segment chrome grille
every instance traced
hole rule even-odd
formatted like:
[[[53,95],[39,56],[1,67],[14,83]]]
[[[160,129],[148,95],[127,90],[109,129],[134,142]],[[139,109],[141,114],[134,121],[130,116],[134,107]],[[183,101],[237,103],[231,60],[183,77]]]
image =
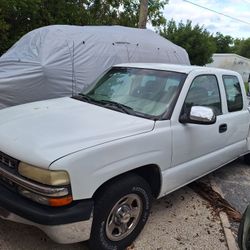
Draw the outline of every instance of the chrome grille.
[[[1,163],[10,168],[14,168],[13,169],[17,167],[18,165],[18,163],[19,161],[1,152],[0,153],[0,163]]]

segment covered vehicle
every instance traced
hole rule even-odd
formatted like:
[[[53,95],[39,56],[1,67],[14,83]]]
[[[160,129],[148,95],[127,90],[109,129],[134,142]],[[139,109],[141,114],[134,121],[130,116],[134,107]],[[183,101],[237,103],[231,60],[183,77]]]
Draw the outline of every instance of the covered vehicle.
[[[92,84],[97,77],[106,70],[115,64],[129,62],[156,62],[161,63],[184,64],[189,65],[190,63],[187,52],[182,48],[176,45],[152,31],[118,26],[84,26],[54,25],[37,29],[27,34],[23,37],[9,50],[0,58],[0,109],[11,106],[29,102],[58,97],[69,96],[82,90]]]

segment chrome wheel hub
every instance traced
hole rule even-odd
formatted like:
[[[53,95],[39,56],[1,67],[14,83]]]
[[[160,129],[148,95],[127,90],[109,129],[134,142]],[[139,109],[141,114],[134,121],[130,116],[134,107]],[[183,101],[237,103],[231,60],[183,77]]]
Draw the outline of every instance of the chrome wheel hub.
[[[119,207],[115,216],[115,221],[116,219],[117,224],[126,223],[128,223],[131,217],[130,210],[131,212],[131,208],[130,207],[126,205],[122,205],[120,208]]]
[[[106,223],[106,234],[109,240],[116,241],[122,240],[123,239],[129,235],[135,228],[138,223],[142,213],[143,206],[141,198],[136,194],[129,194],[120,199],[114,206],[111,210]]]

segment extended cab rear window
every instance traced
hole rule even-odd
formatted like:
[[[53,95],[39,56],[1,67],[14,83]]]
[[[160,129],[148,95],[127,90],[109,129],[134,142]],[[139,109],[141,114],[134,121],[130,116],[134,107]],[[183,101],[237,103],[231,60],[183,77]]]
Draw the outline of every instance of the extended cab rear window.
[[[239,81],[240,80],[236,77],[238,76],[230,75],[224,75],[223,78],[224,87],[225,87],[227,101],[228,111],[231,112],[239,111],[243,109],[243,100],[242,93]]]

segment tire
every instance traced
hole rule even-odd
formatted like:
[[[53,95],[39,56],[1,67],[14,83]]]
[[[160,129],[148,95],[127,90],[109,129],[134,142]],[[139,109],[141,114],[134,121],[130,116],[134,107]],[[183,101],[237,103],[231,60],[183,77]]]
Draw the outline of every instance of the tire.
[[[238,232],[237,237],[238,235],[237,239],[238,237],[238,245],[240,249],[243,249],[243,228],[246,215],[246,211],[244,211],[244,213],[241,219],[240,226],[239,224]]]
[[[89,243],[90,250],[123,250],[128,246],[132,244],[143,228],[149,216],[152,202],[152,195],[151,190],[147,182],[141,177],[133,174],[129,174],[117,179],[103,188],[95,198],[95,204],[92,228]]]
[[[246,249],[246,250],[250,249],[250,218],[249,220],[250,212],[250,204],[245,210],[241,220],[240,225],[238,231],[238,245],[240,249]]]
[[[244,157],[244,162],[248,165],[250,165],[250,154],[246,154]]]

